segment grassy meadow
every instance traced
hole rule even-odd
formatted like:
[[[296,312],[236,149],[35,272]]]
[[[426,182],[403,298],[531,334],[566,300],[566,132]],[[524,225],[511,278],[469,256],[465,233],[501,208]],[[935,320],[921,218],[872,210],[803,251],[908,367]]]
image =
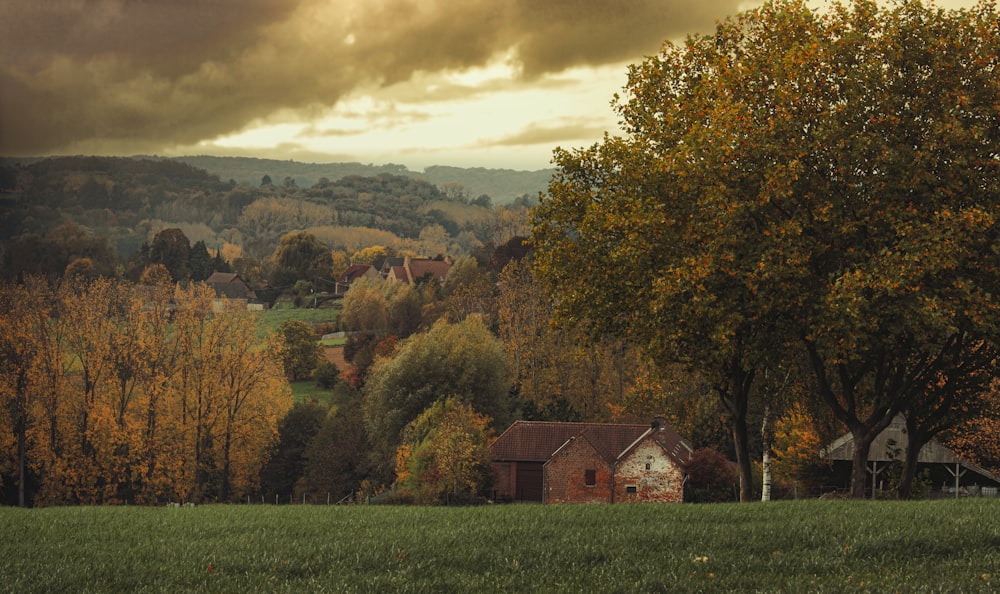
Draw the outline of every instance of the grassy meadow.
[[[1000,500],[968,499],[908,502],[790,501],[748,505],[515,505],[451,508],[437,507],[218,505],[193,507],[92,507],[33,509],[0,508],[0,592],[586,592],[988,592],[1000,589]]]
[[[260,332],[273,332],[277,330],[281,323],[287,320],[300,320],[314,325],[325,324],[336,325],[337,319],[341,309],[341,301],[331,301],[320,308],[297,308],[285,303],[279,304],[260,313]]]

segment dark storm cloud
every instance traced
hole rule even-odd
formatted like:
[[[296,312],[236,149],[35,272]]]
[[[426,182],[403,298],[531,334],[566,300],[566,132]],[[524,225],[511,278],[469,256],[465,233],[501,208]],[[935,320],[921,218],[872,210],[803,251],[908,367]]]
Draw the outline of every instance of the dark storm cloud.
[[[519,63],[522,78],[527,81],[574,66],[637,60],[656,51],[662,39],[679,37],[693,30],[709,30],[715,21],[737,11],[737,0],[425,0],[51,0],[47,1],[13,0],[0,6],[0,154],[37,154],[59,152],[129,153],[158,151],[231,133],[279,110],[309,111],[329,106],[361,85],[385,85],[409,79],[415,73],[479,66],[506,51]]]

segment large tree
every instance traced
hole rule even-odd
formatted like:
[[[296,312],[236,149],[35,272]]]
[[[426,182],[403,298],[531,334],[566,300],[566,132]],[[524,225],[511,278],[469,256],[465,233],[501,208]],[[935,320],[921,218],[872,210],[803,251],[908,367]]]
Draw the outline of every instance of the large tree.
[[[163,264],[170,272],[175,281],[185,280],[191,277],[191,270],[190,266],[191,250],[190,241],[180,228],[168,228],[157,233],[148,249],[148,264]]]
[[[271,282],[275,287],[286,288],[300,280],[312,282],[319,280],[331,282],[333,260],[330,248],[316,238],[313,234],[306,232],[293,232],[283,236],[273,255],[273,267],[271,277]]]
[[[310,324],[301,320],[285,320],[279,326],[278,331],[283,341],[282,359],[286,377],[291,381],[300,381],[309,378],[317,366],[322,356],[322,350],[315,332]]]
[[[686,361],[711,377],[729,415],[741,474],[741,499],[749,500],[746,413],[754,378],[795,352],[805,360],[821,400],[855,438],[852,494],[862,496],[869,444],[890,420],[943,373],[960,373],[940,366],[950,338],[960,333],[972,341],[991,338],[999,307],[993,295],[1000,270],[995,244],[1000,138],[997,12],[989,3],[969,12],[937,10],[909,0],[881,10],[874,2],[859,0],[818,13],[798,1],[772,2],[721,23],[713,35],[690,37],[683,45],[665,44],[659,54],[630,69],[628,88],[616,105],[625,133],[585,150],[556,152],[559,170],[534,217],[540,274],[558,294],[563,317],[639,338],[663,359]]]
[[[502,425],[510,420],[511,410],[509,391],[511,383],[501,343],[489,331],[478,316],[470,316],[456,325],[439,321],[427,332],[414,335],[402,343],[391,358],[379,358],[371,368],[364,390],[364,417],[372,447],[376,472],[382,472],[381,478],[388,480],[394,466],[395,451],[401,440],[404,428],[434,402],[449,397],[455,397]]]
[[[489,418],[476,412],[472,406],[453,397],[449,397],[433,403],[407,426],[396,456],[396,486],[399,491],[413,497],[420,504],[467,502],[486,495],[492,484],[492,474],[490,466],[490,442],[493,436]]]

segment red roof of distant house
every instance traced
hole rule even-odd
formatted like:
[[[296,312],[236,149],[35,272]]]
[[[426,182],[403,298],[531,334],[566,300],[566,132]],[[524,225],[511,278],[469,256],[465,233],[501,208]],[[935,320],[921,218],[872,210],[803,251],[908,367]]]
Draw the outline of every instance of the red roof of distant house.
[[[410,259],[409,264],[410,272],[414,281],[418,280],[426,274],[430,274],[435,280],[443,281],[451,266],[447,261],[438,260]]]
[[[372,266],[367,264],[351,264],[347,269],[336,281],[337,283],[344,284],[349,284],[363,276]]]
[[[399,281],[409,283],[405,267],[401,266],[393,266],[390,270],[389,278]]]
[[[384,278],[409,283],[414,283],[421,280],[425,275],[430,275],[434,280],[443,281],[451,267],[451,261],[447,259],[414,258],[409,256],[387,259],[383,265],[382,272]]]

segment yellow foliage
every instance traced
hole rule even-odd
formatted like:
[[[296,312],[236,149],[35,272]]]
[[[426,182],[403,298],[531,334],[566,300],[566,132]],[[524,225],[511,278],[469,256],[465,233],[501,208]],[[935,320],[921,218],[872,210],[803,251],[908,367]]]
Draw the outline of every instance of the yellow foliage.
[[[821,439],[814,426],[812,417],[802,403],[796,402],[789,406],[784,415],[775,421],[774,428],[772,471],[775,478],[785,482],[793,482],[798,479],[802,470],[819,459],[819,453],[822,446]]]
[[[166,500],[235,499],[252,489],[268,451],[277,438],[277,422],[291,406],[291,393],[281,370],[279,345],[272,338],[262,342],[256,335],[256,320],[245,308],[228,305],[213,310],[214,292],[206,286],[177,287],[171,299],[165,291],[102,279],[91,281],[79,279],[53,287],[34,279],[30,293],[11,286],[0,287],[0,304],[24,299],[25,294],[39,295],[17,311],[23,323],[19,343],[34,345],[32,358],[25,360],[25,396],[27,463],[41,479],[34,503],[40,505],[83,503],[153,502]],[[16,426],[8,413],[0,418],[0,439],[9,444]],[[9,397],[13,369],[8,367],[0,373],[0,401]],[[14,326],[5,324],[2,345],[15,336]]]

